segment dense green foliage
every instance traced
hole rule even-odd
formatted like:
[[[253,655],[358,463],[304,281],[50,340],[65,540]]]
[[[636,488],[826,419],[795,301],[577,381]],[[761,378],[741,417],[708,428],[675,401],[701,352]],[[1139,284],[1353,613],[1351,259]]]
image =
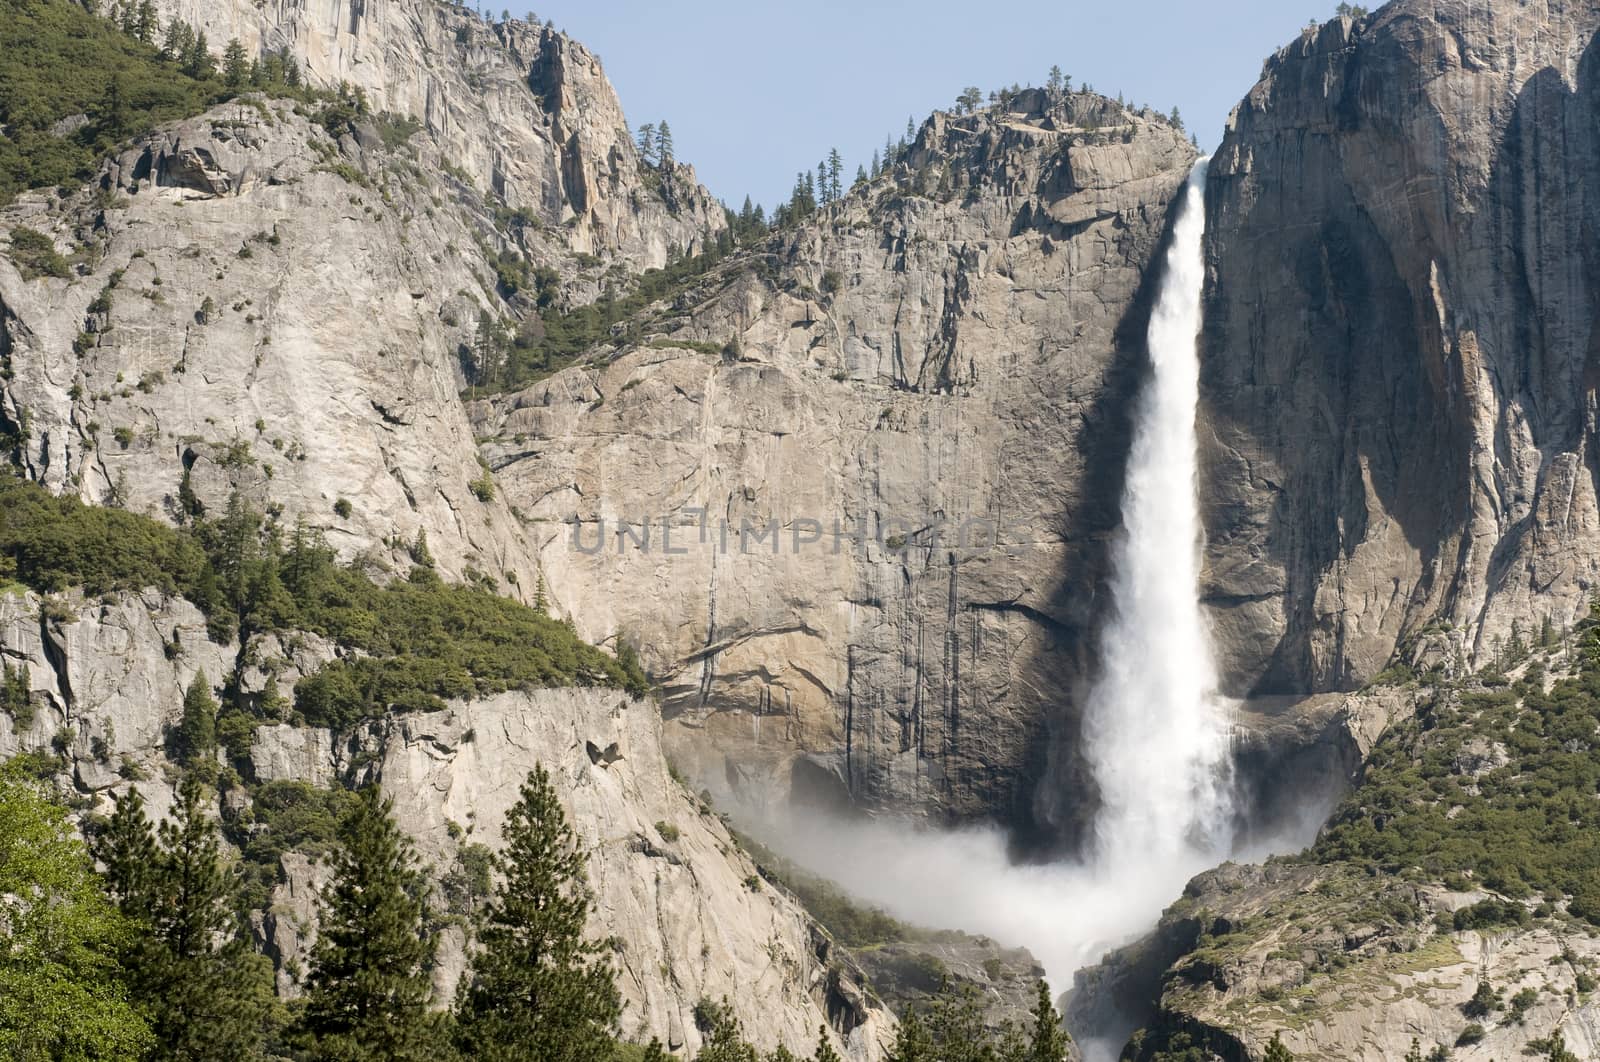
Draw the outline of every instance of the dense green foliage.
[[[464,1055],[487,1062],[604,1062],[612,1056],[613,1033],[622,1009],[606,945],[583,936],[593,905],[580,848],[542,765],[529,775],[505,820],[505,849],[494,860],[501,879],[482,919],[472,974],[460,987],[456,1011]]]
[[[436,943],[425,927],[427,878],[419,866],[410,843],[393,822],[392,801],[383,797],[375,785],[362,790],[340,828],[340,842],[332,863],[333,882],[323,893],[301,1027],[316,1062],[429,1062],[444,1045],[440,1022],[429,1006],[432,994],[430,971]]]
[[[620,660],[581,640],[570,626],[479,586],[448,585],[433,573],[424,543],[412,552],[420,562],[410,578],[380,585],[363,571],[339,565],[318,535],[297,526],[285,546],[281,528],[235,499],[221,517],[210,519],[192,502],[189,526],[175,530],[145,516],[83,504],[15,478],[0,477],[0,579],[10,578],[45,594],[76,586],[92,594],[155,587],[185,596],[207,614],[214,638],[279,630],[305,630],[325,635],[350,654],[298,683],[295,704],[308,722],[342,727],[393,710],[439,708],[444,699],[547,686],[605,684],[643,695],[649,686],[635,659]]]
[[[144,1020],[129,1002],[128,977],[119,960],[131,936],[131,927],[103,894],[84,846],[74,835],[64,809],[15,768],[0,769],[0,1056],[13,1059],[118,1060],[139,1057],[152,1041]]]
[[[623,345],[641,340],[641,312],[654,302],[674,299],[715,268],[734,247],[731,235],[724,231],[699,255],[674,258],[665,268],[648,270],[636,278],[612,276],[598,301],[574,307],[560,307],[553,298],[558,277],[551,273],[534,273],[529,281],[539,292],[540,326],[509,335],[487,320],[480,323],[475,358],[474,383],[490,389],[514,390],[570,365],[577,357],[602,344]],[[501,288],[514,290],[521,282],[510,282],[502,269]]]
[[[1477,685],[1461,690],[1438,688],[1413,721],[1384,737],[1370,757],[1364,784],[1342,804],[1305,859],[1317,862],[1346,861],[1396,874],[1420,873],[1460,888],[1469,874],[1473,882],[1513,899],[1540,894],[1553,903],[1568,899],[1570,913],[1600,926],[1600,755],[1600,631],[1589,620],[1579,633],[1577,673],[1554,683],[1546,694],[1540,665],[1513,688]],[[1520,905],[1489,900],[1456,914],[1457,929],[1526,921],[1529,912]]]
[[[95,162],[119,142],[153,128],[157,124],[198,113],[227,95],[226,87],[211,79],[197,79],[164,58],[152,41],[143,41],[67,0],[0,0],[0,126],[8,131],[0,140],[0,204],[21,190],[43,186],[80,184],[91,177]],[[52,126],[81,113],[89,121],[64,135],[52,134]]]
[[[181,784],[173,817],[153,832],[135,791],[119,799],[112,822],[96,842],[108,872],[107,886],[137,930],[127,961],[138,997],[157,1037],[153,1058],[178,1060],[249,1059],[262,1057],[275,1015],[271,963],[251,949],[238,909],[236,880],[224,859],[205,787],[191,774]]]

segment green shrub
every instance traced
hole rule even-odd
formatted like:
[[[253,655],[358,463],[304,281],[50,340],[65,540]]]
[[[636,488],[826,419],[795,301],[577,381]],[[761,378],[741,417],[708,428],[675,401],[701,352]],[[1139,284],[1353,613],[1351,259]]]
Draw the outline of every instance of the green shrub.
[[[163,59],[155,47],[142,43],[68,0],[0,0],[0,126],[8,130],[0,140],[0,205],[23,189],[80,184],[91,177],[97,162],[117,144],[168,121],[197,114],[229,93],[215,80],[196,80]],[[51,130],[61,120],[80,113],[88,117],[88,123],[62,137]]]
[[[655,824],[655,828],[661,839],[669,843],[673,843],[679,840],[680,834],[678,827],[664,821],[659,821]]]
[[[299,629],[325,635],[348,654],[296,684],[295,704],[309,722],[340,727],[393,710],[439,708],[445,699],[548,686],[611,686],[644,696],[649,683],[632,654],[620,660],[581,640],[570,626],[482,587],[446,584],[433,574],[425,540],[420,534],[413,552],[419,566],[412,580],[380,586],[365,574],[339,565],[321,538],[302,526],[284,544],[281,529],[234,497],[222,518],[195,517],[189,529],[172,529],[142,515],[88,506],[13,477],[0,476],[0,573],[44,594],[79,586],[92,595],[152,587],[187,597],[207,615],[213,637],[223,641],[234,634]]]
[[[14,667],[7,662],[3,667],[3,680],[0,684],[0,708],[10,715],[17,731],[25,731],[31,728],[36,717],[36,712],[29,681],[28,669],[21,665]]]
[[[1418,870],[1433,880],[1461,885],[1469,871],[1474,884],[1513,899],[1537,895],[1569,897],[1568,912],[1600,926],[1600,831],[1593,828],[1595,794],[1600,791],[1600,759],[1590,749],[1600,722],[1600,638],[1592,625],[1580,635],[1579,674],[1559,680],[1548,693],[1530,685],[1517,692],[1497,683],[1485,689],[1435,689],[1417,719],[1388,733],[1369,756],[1364,783],[1341,804],[1311,849],[1300,859],[1318,863],[1347,862],[1384,873],[1401,874]],[[1455,913],[1452,928],[1471,929],[1526,925],[1532,916],[1523,904],[1492,898]],[[1456,754],[1469,739],[1504,747],[1508,763],[1469,779],[1457,774]]]
[[[70,268],[65,258],[56,251],[53,241],[46,235],[30,228],[18,226],[10,231],[10,257],[26,281],[42,276],[65,278],[70,276]]]

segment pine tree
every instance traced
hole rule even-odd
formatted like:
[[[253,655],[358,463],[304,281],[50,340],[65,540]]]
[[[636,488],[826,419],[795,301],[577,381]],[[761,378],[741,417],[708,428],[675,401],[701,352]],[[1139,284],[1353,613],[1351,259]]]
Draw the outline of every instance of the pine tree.
[[[153,44],[155,40],[158,28],[158,16],[153,0],[140,0],[136,22],[135,34],[142,43]]]
[[[841,180],[843,165],[842,158],[837,148],[831,148],[827,160],[829,184],[829,195],[830,201],[837,201],[842,198],[842,184]]]
[[[1178,107],[1174,106],[1169,116],[1169,120],[1172,125],[1181,132],[1184,128],[1183,121]]]
[[[584,857],[542,765],[531,772],[505,822],[505,848],[494,860],[502,879],[484,915],[473,972],[458,991],[457,1012],[465,1053],[485,1062],[606,1062],[613,1054],[612,1036],[620,1013],[620,998],[603,943],[584,939],[584,929],[593,905],[584,869]]]
[[[883,163],[881,154],[875,149],[870,165],[869,172],[871,178],[876,178],[883,172]]]
[[[654,123],[644,123],[637,132],[637,144],[641,159],[647,163],[653,164],[656,157],[656,128]]]
[[[1025,1055],[1027,1062],[1062,1062],[1066,1058],[1071,1039],[1063,1026],[1060,1015],[1053,1005],[1047,983],[1041,980],[1036,985],[1037,996],[1033,1011],[1034,1025],[1031,1039]]]
[[[159,830],[160,846],[154,867],[151,910],[137,966],[139,995],[148,1002],[158,1045],[157,1057],[185,1062],[208,1062],[213,1059],[244,1060],[259,1058],[272,1002],[272,970],[266,959],[250,952],[239,932],[234,879],[222,865],[216,827],[207,811],[204,786],[191,774],[181,782],[173,820],[163,822]]]
[[[215,62],[209,51],[209,44],[204,32],[200,31],[196,34],[183,62],[184,72],[189,76],[197,80],[210,80],[215,74]]]
[[[186,690],[175,743],[179,762],[191,769],[206,763],[216,750],[216,722],[218,706],[212,695],[204,670],[199,670]]]
[[[935,1046],[929,1030],[918,1011],[913,1007],[906,1012],[896,1030],[895,1042],[888,1056],[887,1062],[933,1062],[935,1055]]]
[[[674,160],[674,149],[672,135],[667,120],[662,120],[659,125],[657,136],[657,147],[660,166],[665,167],[670,166]]]
[[[224,52],[223,61],[223,78],[228,87],[237,88],[242,87],[248,79],[250,68],[243,46],[237,38],[229,40]]]
[[[858,165],[857,173],[851,187],[854,188],[868,183],[869,179],[865,166]]]
[[[904,142],[908,145],[915,142],[916,136],[916,128],[912,117],[908,116],[904,137]]]
[[[1059,65],[1052,65],[1049,71],[1047,82],[1047,87],[1051,93],[1060,93],[1063,89],[1063,81],[1064,75]]]
[[[192,45],[192,32],[185,22],[175,19],[168,25],[161,50],[163,58],[172,62],[181,62]]]
[[[115,798],[113,813],[104,829],[96,838],[95,855],[105,866],[105,875],[109,891],[123,913],[133,918],[148,919],[153,909],[157,849],[153,827],[146,816],[143,798],[135,787],[126,794]]]
[[[424,926],[427,884],[409,842],[393,822],[392,801],[384,798],[376,786],[367,786],[340,827],[340,846],[332,862],[333,880],[320,898],[318,932],[307,981],[307,999],[301,1029],[312,1039],[311,1057],[328,1062],[424,1062],[439,1053],[439,1022],[428,1008],[431,992],[430,967],[436,946]]]
[[[744,1039],[742,1025],[725,998],[721,1003],[703,1001],[695,1007],[695,1019],[705,1038],[694,1062],[761,1062],[759,1053]]]
[[[1268,1044],[1263,1055],[1263,1062],[1293,1062],[1293,1055],[1282,1042],[1278,1033],[1274,1032],[1272,1039]]]
[[[830,1042],[825,1026],[819,1026],[818,1033],[818,1043],[812,1058],[812,1062],[842,1062],[841,1058]]]

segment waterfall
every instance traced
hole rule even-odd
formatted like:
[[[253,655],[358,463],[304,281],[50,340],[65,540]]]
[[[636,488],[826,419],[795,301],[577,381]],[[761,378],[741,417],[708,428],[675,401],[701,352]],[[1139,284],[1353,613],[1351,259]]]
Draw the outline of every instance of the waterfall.
[[[1087,702],[1084,747],[1103,801],[1095,825],[1092,863],[1104,880],[1122,880],[1175,897],[1189,874],[1227,855],[1230,827],[1228,709],[1216,692],[1216,674],[1198,595],[1202,531],[1198,515],[1196,417],[1203,261],[1205,160],[1190,174],[1177,215],[1147,338],[1152,370],[1138,403],[1122,501],[1123,530],[1113,552],[1112,613],[1103,635],[1100,674]]]
[[[777,842],[793,859],[841,883],[848,891],[917,924],[965,929],[1033,949],[1057,991],[1070,986],[1073,972],[1151,928],[1190,878],[1230,855],[1229,707],[1217,694],[1215,669],[1198,597],[1201,525],[1198,516],[1196,430],[1205,162],[1191,174],[1181,198],[1147,339],[1153,371],[1139,397],[1122,507],[1123,531],[1114,549],[1111,612],[1104,630],[1100,671],[1085,708],[1084,751],[1102,796],[1092,844],[1080,862],[1018,866],[1008,859],[1006,839],[996,830],[926,831],[889,819],[868,822],[807,816],[779,826]],[[1090,1060],[1115,1060],[1121,1041],[1082,1044]]]

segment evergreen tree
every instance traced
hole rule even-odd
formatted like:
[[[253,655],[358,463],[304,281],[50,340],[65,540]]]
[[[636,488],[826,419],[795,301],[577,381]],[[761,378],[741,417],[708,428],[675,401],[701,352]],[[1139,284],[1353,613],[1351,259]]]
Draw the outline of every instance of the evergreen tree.
[[[918,1011],[913,1007],[906,1012],[896,1030],[895,1042],[886,1062],[935,1062],[935,1047],[930,1031]]]
[[[1268,1044],[1263,1055],[1263,1062],[1293,1062],[1293,1055],[1282,1042],[1278,1033],[1274,1032],[1272,1039]]]
[[[200,31],[196,34],[183,62],[184,72],[189,76],[197,80],[207,80],[215,76],[215,62],[209,51],[209,44],[204,32]]]
[[[70,1060],[74,1062],[116,1062],[144,1057],[153,1042],[148,1026],[129,1000],[128,975],[119,962],[132,930],[127,920],[106,900],[90,860],[64,809],[41,786],[14,767],[0,769],[0,1057],[17,1060]]]
[[[216,720],[219,708],[212,695],[205,673],[201,670],[197,672],[186,691],[175,743],[179,762],[192,769],[208,762],[216,748]]]
[[[742,1026],[725,998],[721,1003],[703,1001],[695,1007],[696,1021],[704,1035],[704,1042],[694,1062],[761,1062],[760,1057],[753,1047],[744,1040]]]
[[[1178,107],[1174,106],[1169,116],[1169,121],[1174,127],[1180,131],[1184,131],[1184,124]]]
[[[904,137],[904,142],[908,145],[915,142],[916,136],[916,128],[912,117],[908,116]]]
[[[620,1012],[620,998],[603,943],[584,939],[584,928],[593,905],[584,869],[583,855],[542,765],[531,772],[505,822],[505,848],[494,860],[502,879],[484,915],[473,972],[458,991],[457,1011],[464,1049],[471,1057],[487,1062],[604,1062],[613,1055],[612,1037]]]
[[[956,114],[973,113],[981,104],[983,100],[983,93],[977,86],[967,86],[957,98]]]
[[[829,184],[829,195],[830,201],[836,201],[842,198],[843,191],[841,178],[843,166],[842,157],[836,147],[830,150],[827,161]]]
[[[1047,81],[1047,87],[1051,93],[1060,93],[1063,89],[1064,77],[1062,69],[1057,65],[1052,65],[1050,69]]]
[[[819,1026],[818,1033],[818,1043],[812,1058],[812,1062],[842,1062],[841,1058],[832,1045],[827,1034],[826,1026]]]
[[[164,37],[161,51],[164,58],[172,62],[181,62],[192,46],[192,30],[181,20],[174,19],[168,26]]]
[[[1025,1055],[1027,1062],[1064,1062],[1071,1040],[1062,1023],[1061,1017],[1053,1005],[1047,984],[1041,980],[1036,985],[1036,1002],[1033,1011],[1034,1022],[1032,1036]]]
[[[674,149],[672,135],[667,120],[662,120],[659,125],[657,135],[657,148],[659,159],[659,164],[663,167],[670,166],[674,160]]]
[[[868,183],[869,178],[865,166],[858,165],[858,170],[852,185],[852,189]]]
[[[135,787],[126,794],[115,798],[113,814],[95,841],[95,856],[106,866],[105,875],[109,891],[124,915],[143,920],[149,918],[153,909],[157,848],[153,829],[145,813],[143,798]]]
[[[224,52],[223,61],[223,79],[230,88],[241,88],[249,78],[250,66],[243,47],[238,38],[229,40]]]
[[[637,145],[641,158],[644,162],[653,164],[656,157],[656,128],[654,123],[646,123],[639,128],[637,135]]]
[[[140,0],[137,11],[135,34],[142,43],[153,44],[155,40],[158,28],[158,16],[153,0]]]
[[[435,944],[423,925],[428,881],[418,865],[410,843],[393,822],[392,801],[384,798],[376,786],[367,786],[340,827],[340,845],[332,863],[333,881],[321,895],[317,939],[311,959],[302,1029],[312,1039],[311,1057],[328,1062],[423,1062],[437,1055],[439,1022],[428,1008],[431,991],[430,970]]]
[[[817,166],[815,183],[816,195],[819,205],[824,206],[831,202],[829,174],[826,160],[822,160]]]
[[[209,817],[202,784],[191,774],[181,782],[173,819],[162,823],[159,830],[160,848],[154,865],[151,909],[136,967],[138,992],[148,1003],[158,1044],[156,1058],[182,1062],[241,1061],[260,1058],[272,1004],[271,963],[250,952],[239,932],[234,879],[223,866],[215,823]]]
[[[879,176],[883,170],[883,163],[882,158],[879,152],[875,149],[870,166],[870,177],[875,178]]]

